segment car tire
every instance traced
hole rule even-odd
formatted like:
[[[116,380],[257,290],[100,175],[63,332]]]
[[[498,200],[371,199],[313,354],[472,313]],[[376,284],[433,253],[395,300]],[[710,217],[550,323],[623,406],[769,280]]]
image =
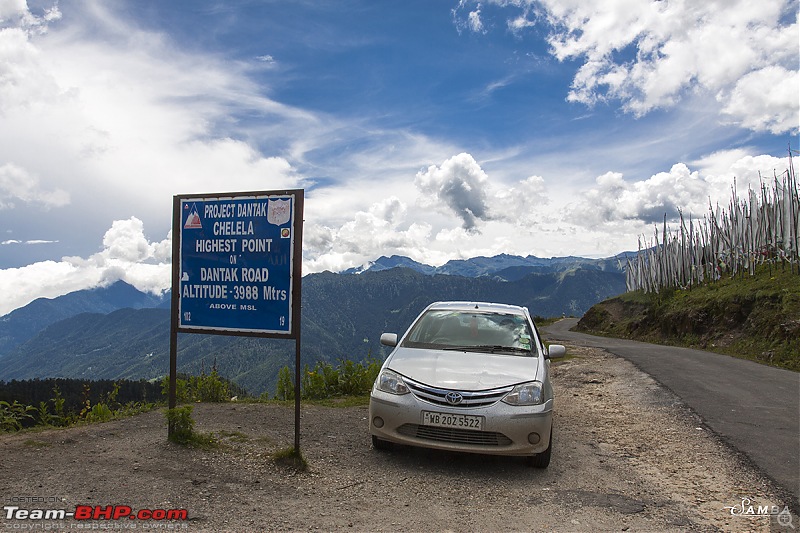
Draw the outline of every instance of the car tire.
[[[391,443],[387,441],[380,439],[374,435],[372,435],[372,445],[375,450],[387,450],[391,448]]]
[[[551,459],[552,447],[552,440],[553,432],[551,427],[549,443],[547,448],[544,452],[537,454],[528,457],[528,463],[531,467],[540,469],[544,469],[548,467]]]

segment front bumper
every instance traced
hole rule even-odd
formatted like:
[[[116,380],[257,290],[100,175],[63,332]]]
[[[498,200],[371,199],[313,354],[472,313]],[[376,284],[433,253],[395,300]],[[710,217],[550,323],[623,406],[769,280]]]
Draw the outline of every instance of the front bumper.
[[[396,395],[373,389],[370,400],[369,413],[370,434],[380,439],[402,444],[445,450],[497,455],[526,456],[544,452],[549,445],[552,422],[553,399],[549,399],[544,404],[533,406],[512,406],[499,401],[487,407],[470,408],[443,407],[418,399],[413,393]],[[481,431],[457,428],[443,428],[423,424],[423,411],[438,413],[478,416],[484,417],[483,427]]]

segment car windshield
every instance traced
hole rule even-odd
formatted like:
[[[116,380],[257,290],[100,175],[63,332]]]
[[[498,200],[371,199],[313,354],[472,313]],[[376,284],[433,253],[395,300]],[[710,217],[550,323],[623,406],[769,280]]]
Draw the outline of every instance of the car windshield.
[[[526,356],[532,356],[533,340],[532,331],[525,316],[517,314],[471,310],[430,310],[417,321],[403,342],[403,347],[420,348],[428,348],[487,352]]]

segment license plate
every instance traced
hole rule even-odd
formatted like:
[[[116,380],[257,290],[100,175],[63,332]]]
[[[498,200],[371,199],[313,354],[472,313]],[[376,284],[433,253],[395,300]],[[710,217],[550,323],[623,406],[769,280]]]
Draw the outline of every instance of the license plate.
[[[423,425],[466,429],[475,430],[482,430],[484,423],[484,417],[479,416],[456,414],[452,414],[423,411],[423,416],[422,421]]]

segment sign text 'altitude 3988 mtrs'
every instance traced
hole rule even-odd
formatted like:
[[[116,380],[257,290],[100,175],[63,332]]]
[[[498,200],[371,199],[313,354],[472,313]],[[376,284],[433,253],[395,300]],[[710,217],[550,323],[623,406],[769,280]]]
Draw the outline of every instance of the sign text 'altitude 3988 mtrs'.
[[[203,331],[236,334],[290,335],[292,331],[292,293],[294,252],[296,198],[290,191],[285,194],[236,195],[213,197],[180,197],[180,237],[179,330],[184,331]]]

